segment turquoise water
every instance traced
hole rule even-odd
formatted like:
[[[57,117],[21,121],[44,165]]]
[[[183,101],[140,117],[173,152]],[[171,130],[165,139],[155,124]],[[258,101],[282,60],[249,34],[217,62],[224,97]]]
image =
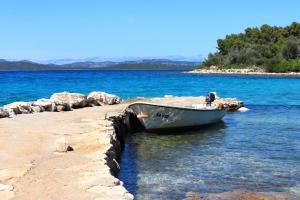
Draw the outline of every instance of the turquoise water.
[[[142,132],[133,134],[128,137],[121,161],[121,171],[118,177],[124,181],[125,187],[139,199],[184,199],[186,192],[215,193],[229,191],[235,189],[243,189],[258,192],[268,192],[272,191],[283,192],[297,192],[300,196],[300,106],[249,106],[250,111],[244,113],[238,112],[228,114],[221,123],[195,131],[180,133],[173,132],[163,133],[148,133]]]
[[[52,93],[64,91],[78,92],[87,94],[92,91],[97,90],[113,93],[125,98],[140,96],[144,96],[148,97],[155,96],[162,96],[166,94],[175,95],[203,95],[210,91],[216,91],[219,95],[227,97],[237,97],[243,99],[247,105],[300,105],[300,83],[299,78],[261,77],[229,76],[201,75],[182,74],[177,71],[133,71],[53,71],[31,72],[0,72],[0,86],[1,90],[0,101],[0,105],[6,104],[15,101],[31,101],[40,98],[49,98]]]
[[[125,99],[140,96],[150,97],[168,95],[175,95],[179,96],[188,95],[203,95],[210,91],[216,91],[221,97],[237,97],[243,100],[250,111],[243,113],[237,112],[228,114],[221,123],[195,131],[182,133],[170,132],[166,134],[137,132],[127,138],[121,161],[121,170],[118,177],[124,182],[125,187],[139,199],[182,199],[188,191],[194,191],[202,193],[211,192],[221,192],[239,188],[254,191],[291,191],[300,194],[300,78],[253,76],[230,76],[182,74],[181,71],[44,71],[42,72],[0,72],[0,105],[16,101],[31,101],[40,98],[49,98],[52,93],[64,91],[87,93],[96,90],[117,94]]]

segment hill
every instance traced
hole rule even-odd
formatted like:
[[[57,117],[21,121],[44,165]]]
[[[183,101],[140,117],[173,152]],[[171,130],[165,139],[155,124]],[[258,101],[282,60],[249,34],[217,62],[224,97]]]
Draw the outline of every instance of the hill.
[[[48,70],[55,69],[55,66],[51,65],[46,65],[40,64],[25,60],[21,61],[8,61],[1,59],[0,62],[0,70],[4,71],[9,70],[44,70]]]
[[[198,62],[178,61],[174,61],[163,59],[149,59],[149,60],[129,61],[128,61],[117,63],[116,64],[109,67],[107,68],[110,69],[149,69],[158,70],[177,69],[184,69],[188,70],[193,69],[199,64]]]
[[[29,70],[111,70],[134,69],[138,70],[153,69],[161,70],[172,69],[187,69],[185,70],[193,69],[199,64],[198,62],[178,61],[167,60],[161,59],[151,59],[147,60],[130,61],[118,62],[107,61],[103,62],[78,62],[67,64],[60,65],[50,64],[41,64],[29,61],[14,61],[0,60],[0,70],[4,71]]]
[[[295,22],[290,25],[285,27],[270,26],[266,24],[261,26],[260,28],[248,28],[242,33],[228,35],[223,39],[217,39],[217,52],[209,54],[207,59],[203,62],[203,66],[217,66],[220,68],[240,68],[252,66],[261,66],[268,72],[300,72],[300,24]]]

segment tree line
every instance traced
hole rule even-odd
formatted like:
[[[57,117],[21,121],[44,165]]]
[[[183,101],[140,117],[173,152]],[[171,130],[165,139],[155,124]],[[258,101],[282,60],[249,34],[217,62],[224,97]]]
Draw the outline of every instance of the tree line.
[[[217,39],[217,52],[209,54],[207,58],[203,63],[203,66],[215,66],[227,68],[240,68],[252,66],[259,66],[264,67],[267,72],[300,72],[300,23],[294,22],[290,25],[285,27],[271,26],[265,24],[258,28],[247,28],[243,33],[227,35],[224,39]]]

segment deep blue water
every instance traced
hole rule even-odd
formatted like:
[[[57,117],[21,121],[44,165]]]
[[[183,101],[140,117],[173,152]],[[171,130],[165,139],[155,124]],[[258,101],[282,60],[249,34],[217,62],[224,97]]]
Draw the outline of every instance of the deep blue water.
[[[16,101],[31,101],[40,98],[48,98],[55,92],[69,91],[87,94],[92,91],[104,91],[118,95],[125,99],[132,97],[143,96],[148,97],[170,95],[182,96],[187,95],[204,95],[210,91],[216,91],[221,97],[239,97],[250,110],[244,113],[238,112],[228,114],[220,124],[190,132],[182,133],[171,132],[165,135],[157,133],[136,133],[128,137],[121,161],[121,169],[119,176],[128,190],[139,199],[182,199],[188,191],[194,191],[202,193],[211,192],[222,192],[238,188],[256,191],[291,191],[300,194],[300,78],[282,77],[250,76],[193,75],[179,73],[182,71],[136,71],[54,71],[32,72],[0,72],[0,105]]]
[[[238,97],[245,101],[246,104],[257,105],[300,105],[300,78],[269,77],[241,76],[194,75],[178,73],[181,71],[137,71],[134,70],[130,71],[39,71],[29,72],[0,72],[0,87],[1,91],[0,98],[0,105],[16,101],[28,101],[35,100],[39,98],[49,98],[52,93],[65,91],[78,92],[87,94],[95,90],[104,91],[116,94],[124,98],[140,96],[150,97],[153,96],[162,96],[166,94],[175,95],[204,95],[210,91],[216,91],[220,96],[229,97]]]

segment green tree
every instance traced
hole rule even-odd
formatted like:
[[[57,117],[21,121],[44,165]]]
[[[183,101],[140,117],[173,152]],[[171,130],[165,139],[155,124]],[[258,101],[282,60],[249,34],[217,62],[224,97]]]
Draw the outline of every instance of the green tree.
[[[293,59],[297,58],[298,55],[299,57],[299,51],[297,41],[293,39],[291,39],[287,41],[283,49],[283,52],[282,53],[284,58],[287,59]]]
[[[217,52],[209,54],[207,59],[203,63],[204,65],[209,66],[214,65],[228,67],[232,66],[234,67],[239,66],[252,65],[265,66],[267,70],[274,71],[294,71],[299,70],[300,50],[300,23],[293,22],[290,26],[282,27],[272,26],[265,24],[258,28],[246,28],[243,33],[226,35],[227,37],[217,40]]]

